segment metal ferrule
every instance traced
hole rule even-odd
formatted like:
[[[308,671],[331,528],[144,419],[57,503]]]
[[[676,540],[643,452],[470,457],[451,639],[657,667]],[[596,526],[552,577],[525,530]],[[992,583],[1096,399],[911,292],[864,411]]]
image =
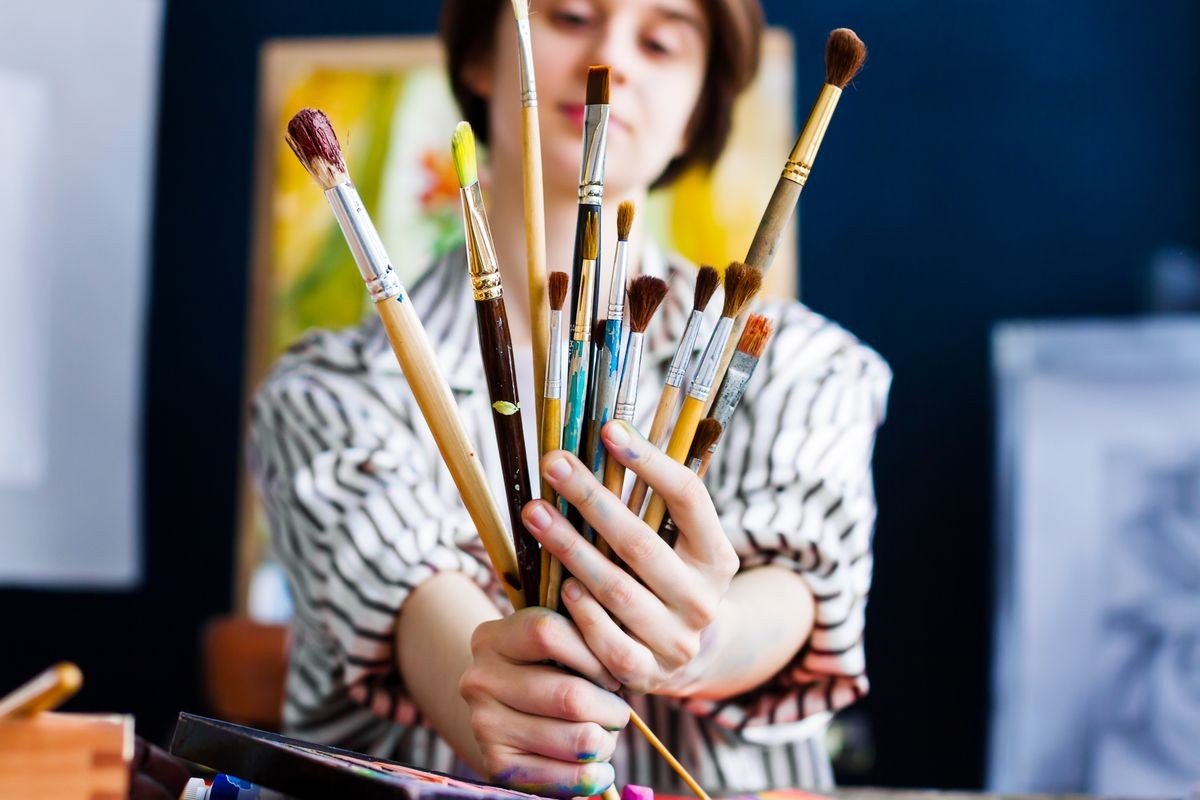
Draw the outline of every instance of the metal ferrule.
[[[707,401],[724,349],[732,330],[733,319],[723,316],[719,320],[709,341],[703,353],[695,376],[688,390],[688,396],[700,401]]]
[[[743,396],[759,360],[746,353],[735,350],[709,416],[722,424],[722,431],[728,426]]]
[[[614,261],[614,267],[610,287],[608,311],[607,319],[620,321],[624,319],[624,314],[626,302],[628,263],[628,241],[618,240]]]
[[[703,318],[703,313],[697,309],[693,309],[690,315],[683,335],[668,369],[665,382],[669,386],[677,388],[682,385],[695,348]]]
[[[562,393],[563,361],[563,344],[561,332],[562,310],[550,310],[550,336],[543,394],[545,398],[561,399]]]
[[[325,194],[351,251],[373,302],[378,302],[403,295],[404,290],[385,250],[382,242],[363,204],[360,196],[352,183],[346,182],[326,190]]]
[[[803,186],[807,180],[816,156],[842,93],[841,89],[831,84],[825,84],[822,88],[782,173],[782,177]]]
[[[577,303],[575,311],[575,323],[572,329],[572,339],[577,341],[589,342],[592,335],[592,307],[593,286],[597,264],[596,260],[581,259],[580,280],[577,296]]]
[[[471,277],[474,299],[478,301],[495,300],[503,295],[497,257],[479,183],[475,182],[459,191],[462,204],[469,273]]]
[[[583,157],[581,163],[579,186],[579,204],[601,205],[603,199],[609,111],[609,105],[585,105],[585,112],[583,142]]]
[[[530,28],[528,17],[517,21],[518,37],[518,58],[519,78],[521,90],[521,103],[523,107],[537,107],[537,93]]]
[[[614,413],[614,418],[628,422],[632,422],[636,408],[642,358],[644,332],[631,331],[629,335],[621,380]]]

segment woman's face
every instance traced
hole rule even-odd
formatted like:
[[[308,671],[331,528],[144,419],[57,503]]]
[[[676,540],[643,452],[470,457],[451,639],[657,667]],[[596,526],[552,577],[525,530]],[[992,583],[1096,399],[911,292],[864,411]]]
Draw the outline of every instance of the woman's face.
[[[555,193],[560,180],[564,191],[574,192],[578,183],[587,71],[590,65],[611,66],[610,98],[611,103],[605,185],[617,197],[645,189],[686,146],[689,121],[700,94],[707,65],[710,35],[709,22],[699,0],[533,0],[530,14],[542,139],[543,168],[551,191]],[[515,24],[502,13],[489,68],[467,78],[475,89],[489,100],[492,158],[521,159],[522,146]]]

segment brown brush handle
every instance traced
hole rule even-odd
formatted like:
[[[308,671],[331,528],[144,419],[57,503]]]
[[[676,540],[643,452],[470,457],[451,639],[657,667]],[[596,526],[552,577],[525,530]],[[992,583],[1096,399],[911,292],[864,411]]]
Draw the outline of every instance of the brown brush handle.
[[[527,457],[510,331],[503,296],[475,302],[480,346],[492,409],[492,417],[498,449],[506,500],[515,548],[515,553],[526,605],[536,605],[539,601],[540,550],[538,542],[526,528],[521,517],[522,508],[532,499]]]
[[[542,455],[560,448],[562,427],[561,412],[561,400],[557,398],[544,398],[542,405],[541,437],[540,442]],[[539,593],[539,605],[547,606],[549,585],[553,564],[557,561],[548,550],[543,549],[541,555],[541,571]],[[541,499],[557,507],[557,496],[546,479],[541,477]]]
[[[376,308],[398,361],[423,415],[432,432],[442,458],[447,466],[490,559],[493,568],[514,608],[525,603],[514,551],[498,507],[487,486],[487,480],[478,456],[462,425],[451,391],[437,364],[436,357],[409,297],[403,293],[397,297],[376,303]]]
[[[655,446],[661,449],[667,441],[670,423],[673,417],[678,399],[681,392],[681,387],[664,385],[647,439]],[[640,514],[649,487],[640,476],[636,481],[627,504],[628,508],[636,514]]]
[[[549,347],[549,308],[547,290],[546,245],[543,178],[538,107],[534,105],[522,109],[524,157],[524,189],[528,287],[532,336],[535,390],[540,402],[545,382],[546,361]],[[539,402],[537,409],[539,432],[544,436],[547,429],[543,420],[544,404]],[[546,452],[544,442],[540,438],[539,446],[542,452]]]
[[[698,425],[704,414],[704,402],[689,396],[685,400],[671,436],[666,453],[670,458],[678,463],[685,463]],[[643,519],[650,528],[656,531],[660,530],[666,513],[666,504],[659,494],[653,493]]]

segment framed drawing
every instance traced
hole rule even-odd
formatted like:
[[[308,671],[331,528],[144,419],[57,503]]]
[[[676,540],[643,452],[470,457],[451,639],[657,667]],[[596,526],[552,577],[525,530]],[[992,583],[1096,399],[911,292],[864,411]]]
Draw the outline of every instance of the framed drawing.
[[[399,264],[426,264],[462,241],[457,184],[450,159],[448,139],[459,117],[444,74],[441,47],[433,37],[377,39],[281,40],[266,44],[261,55],[246,385],[247,401],[279,353],[311,327],[335,328],[357,324],[368,309],[366,293],[326,202],[285,145],[282,134],[293,112],[308,105],[324,109],[342,136],[350,171],[390,253],[405,253]],[[641,216],[654,239],[696,263],[722,264],[743,257],[795,137],[792,46],[789,33],[771,29],[765,38],[763,64],[756,82],[738,104],[729,146],[714,171],[688,173],[670,189],[656,193]],[[236,609],[267,620],[287,617],[279,576],[266,558],[266,529],[248,479],[242,479]],[[767,294],[794,297],[798,283],[798,246],[794,220],[767,280]],[[410,286],[420,275],[402,274],[400,278]]]

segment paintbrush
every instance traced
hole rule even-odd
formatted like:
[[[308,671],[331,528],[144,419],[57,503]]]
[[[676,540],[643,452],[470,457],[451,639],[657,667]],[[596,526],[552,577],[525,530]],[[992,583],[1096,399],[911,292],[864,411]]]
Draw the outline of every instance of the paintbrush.
[[[522,522],[521,512],[532,496],[513,350],[497,256],[478,177],[475,138],[469,122],[459,122],[451,139],[452,159],[459,182],[469,269],[476,312],[479,342],[492,411],[492,417],[518,568],[527,606],[540,601],[540,546]]]
[[[560,449],[562,430],[561,406],[563,366],[562,327],[562,312],[568,289],[569,277],[566,272],[556,271],[549,275],[549,299],[550,309],[549,354],[545,372],[541,440],[541,455]],[[540,605],[546,606],[553,559],[548,550],[542,549]],[[541,498],[552,505],[557,502],[555,492],[544,476],[541,480]],[[557,569],[561,577],[561,564]]]
[[[762,271],[734,261],[726,269],[724,279],[724,302],[721,316],[708,343],[705,348],[668,444],[667,456],[683,464],[707,404],[720,358],[733,327],[734,319],[746,306],[761,287]],[[646,513],[643,518],[652,529],[658,530],[666,511],[666,504],[658,493],[652,493]]]
[[[583,149],[580,168],[576,238],[573,259],[572,285],[574,291],[580,291],[582,263],[585,257],[585,239],[588,218],[594,214],[596,221],[596,253],[601,249],[601,219],[604,188],[609,112],[610,68],[606,66],[593,66],[588,69],[586,88],[582,145]],[[590,320],[599,319],[599,277],[597,268],[590,290],[589,306]],[[589,382],[584,397],[584,421],[592,419],[590,404],[592,394]],[[578,305],[573,303],[571,311],[572,328],[578,323],[577,313]],[[586,454],[580,451],[575,453],[587,464]]]
[[[632,425],[636,409],[644,343],[644,332],[669,291],[667,282],[654,276],[640,276],[632,281],[628,291],[630,330],[622,363],[621,378],[614,411],[614,419],[621,420]],[[625,468],[617,458],[608,458],[605,463],[604,484],[614,495],[621,496],[625,473]],[[611,559],[612,553],[606,542],[601,541],[597,546]]]
[[[723,424],[709,416],[700,421],[687,456],[685,463],[693,472],[702,477],[703,458],[721,437],[723,430]],[[659,534],[668,544],[674,547],[678,533],[672,518],[668,513]]]
[[[593,324],[592,309],[593,285],[597,277],[599,241],[599,215],[589,211],[585,220],[578,279],[573,286],[573,318],[568,356],[568,383],[563,426],[562,449],[578,455],[580,450],[583,423],[585,419],[586,394],[591,357],[590,350]],[[563,513],[566,514],[566,504],[561,502]]]
[[[655,447],[664,448],[669,435],[668,424],[675,416],[683,382],[686,376],[703,320],[703,313],[721,281],[720,275],[714,267],[705,265],[700,268],[696,277],[693,306],[683,334],[672,359],[647,438]],[[627,505],[636,515],[641,512],[648,486],[640,476],[635,483]]]
[[[773,323],[761,314],[750,314],[744,331],[739,339],[728,369],[718,391],[708,417],[720,423],[722,431],[727,428],[743,396],[773,332]],[[705,450],[698,474],[705,475],[720,442],[720,434]]]
[[[549,330],[547,299],[546,244],[543,175],[538,104],[529,18],[529,0],[511,0],[518,33],[518,61],[522,115],[523,155],[523,175],[527,268],[535,386],[540,390],[544,385],[549,346],[548,337]],[[543,436],[548,427],[543,423],[544,403],[539,403],[537,410],[539,434]],[[539,441],[539,449],[545,453],[545,445]]]
[[[620,349],[626,300],[628,265],[628,244],[635,211],[633,202],[624,201],[618,207],[618,238],[610,287],[607,315],[593,383],[595,388],[592,410],[592,428],[589,440],[589,451],[593,473],[599,480],[603,480],[606,451],[600,442],[600,430],[612,417],[620,379]]]
[[[762,217],[744,263],[764,271],[769,270],[785,229],[807,180],[844,88],[860,71],[867,57],[866,46],[851,29],[840,28],[831,32],[826,43],[825,58],[826,75],[824,84],[788,159]],[[745,327],[747,311],[739,316],[715,377],[718,382],[723,377],[733,354],[733,348]]]
[[[408,294],[398,278],[376,230],[351,180],[336,135],[325,113],[314,109],[303,109],[288,124],[287,141],[307,171],[323,189],[367,287],[399,363],[491,561],[494,570],[514,608],[523,605],[524,597],[514,552],[498,508],[487,487],[487,480],[477,455],[461,421],[451,390],[437,364],[435,354]]]

